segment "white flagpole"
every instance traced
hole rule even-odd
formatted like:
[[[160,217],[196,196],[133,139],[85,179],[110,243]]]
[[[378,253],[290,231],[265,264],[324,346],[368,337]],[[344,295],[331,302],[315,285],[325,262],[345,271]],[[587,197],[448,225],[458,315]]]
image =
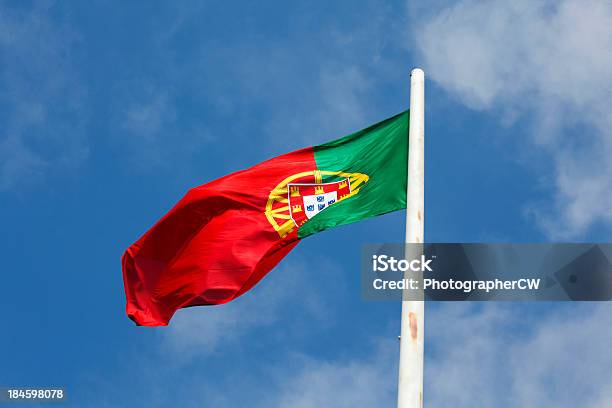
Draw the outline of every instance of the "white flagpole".
[[[407,199],[406,224],[406,243],[424,243],[424,71],[416,67],[411,73],[409,136]],[[400,339],[399,375],[398,386],[398,408],[421,408],[423,397],[424,328],[424,300],[408,300],[404,299],[402,303]]]

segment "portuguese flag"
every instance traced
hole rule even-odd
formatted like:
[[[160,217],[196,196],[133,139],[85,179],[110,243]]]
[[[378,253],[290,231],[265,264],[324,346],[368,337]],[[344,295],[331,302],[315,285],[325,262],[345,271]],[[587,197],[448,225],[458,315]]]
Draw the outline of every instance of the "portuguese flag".
[[[139,325],[150,326],[167,325],[176,310],[190,306],[226,303],[248,291],[286,256],[301,239],[325,229],[406,208],[408,112],[404,112],[358,132],[334,141],[288,153],[192,189],[162,218],[124,253],[122,261],[128,316]]]

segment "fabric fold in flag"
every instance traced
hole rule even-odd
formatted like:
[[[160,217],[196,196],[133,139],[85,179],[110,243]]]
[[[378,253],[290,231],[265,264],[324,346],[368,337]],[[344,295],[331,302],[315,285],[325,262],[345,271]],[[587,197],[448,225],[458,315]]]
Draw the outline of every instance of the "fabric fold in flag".
[[[167,325],[176,310],[185,307],[226,303],[248,291],[284,258],[302,238],[335,226],[349,223],[406,208],[408,112],[404,112],[358,132],[334,141],[285,154],[192,189],[162,218],[124,253],[122,261],[128,316],[139,325],[150,326]]]

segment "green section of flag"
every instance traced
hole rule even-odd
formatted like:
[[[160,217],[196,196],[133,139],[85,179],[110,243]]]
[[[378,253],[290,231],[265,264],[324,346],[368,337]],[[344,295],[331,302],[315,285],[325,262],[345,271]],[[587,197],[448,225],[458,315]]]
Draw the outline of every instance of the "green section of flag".
[[[369,179],[361,188],[358,194],[338,202],[317,214],[299,229],[298,236],[303,238],[317,232],[336,226],[350,223],[371,217],[406,208],[408,133],[409,113],[406,111],[346,137],[314,147],[314,156],[317,169],[327,171],[339,171],[347,173],[362,173],[368,175]],[[322,182],[335,181],[338,177],[324,177]]]

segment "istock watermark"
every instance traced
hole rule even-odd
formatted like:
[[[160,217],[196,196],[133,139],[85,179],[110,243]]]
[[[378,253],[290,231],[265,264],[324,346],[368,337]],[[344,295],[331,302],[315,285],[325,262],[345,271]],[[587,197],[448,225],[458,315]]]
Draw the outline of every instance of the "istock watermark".
[[[528,279],[524,278],[516,280],[502,280],[498,279],[490,280],[472,280],[466,281],[450,279],[446,280],[441,280],[429,278],[422,278],[422,286],[424,290],[459,290],[465,293],[469,293],[475,290],[482,291],[488,293],[492,291],[511,290],[538,290],[541,283],[541,278],[536,278]],[[384,280],[380,278],[375,278],[372,285],[375,290],[418,290],[420,287],[420,281],[413,278],[404,278],[400,280]]]
[[[394,244],[367,244],[363,249],[361,282],[363,297],[368,300],[473,300],[477,301],[494,300],[557,300],[561,301],[576,300],[612,300],[612,244],[593,243],[575,244],[502,244],[470,243]]]
[[[429,266],[433,259],[428,259],[422,254],[419,259],[415,259],[409,260],[401,258],[402,259],[397,259],[393,256],[389,256],[384,254],[382,255],[372,255],[372,270],[377,272],[392,271],[400,271],[405,272],[410,270],[415,272],[422,271],[432,271],[431,267]]]

